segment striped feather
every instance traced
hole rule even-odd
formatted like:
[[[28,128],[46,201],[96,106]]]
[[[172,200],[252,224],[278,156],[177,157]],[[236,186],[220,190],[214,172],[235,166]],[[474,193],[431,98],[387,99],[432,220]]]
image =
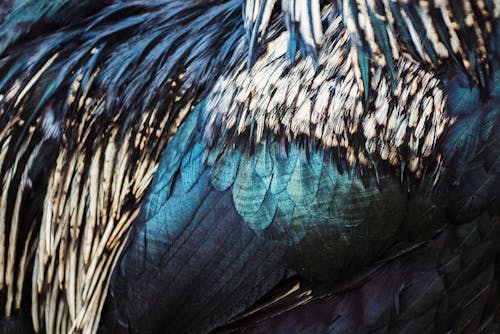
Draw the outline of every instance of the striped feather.
[[[219,4],[208,8],[195,2],[144,3],[140,0],[109,5],[95,17],[70,28],[43,35],[18,48],[13,47],[3,54],[0,63],[0,132],[0,178],[3,184],[0,196],[1,240],[0,289],[5,296],[1,301],[1,313],[7,317],[16,315],[23,304],[30,303],[34,330],[40,332],[60,333],[73,332],[94,333],[97,329],[112,269],[124,245],[124,241],[150,183],[163,149],[207,83],[215,77],[218,65],[231,55],[228,51],[236,37],[243,37],[238,29],[228,39],[227,45],[219,45],[219,34],[226,35],[225,30],[211,24],[214,17],[228,26],[237,22],[237,1]]]
[[[435,154],[436,145],[449,126],[451,118],[447,116],[445,108],[446,98],[436,74],[413,63],[412,59],[402,55],[394,65],[394,74],[386,67],[370,67],[371,78],[368,99],[369,111],[364,106],[364,93],[358,87],[355,74],[357,60],[352,58],[348,45],[349,36],[344,28],[341,16],[335,17],[335,8],[329,7],[324,9],[323,16],[333,18],[324,36],[325,44],[319,53],[318,67],[314,67],[309,59],[301,59],[291,69],[287,60],[286,33],[271,31],[275,37],[267,42],[268,50],[258,58],[249,72],[243,64],[235,64],[217,81],[207,100],[207,134],[232,142],[244,137],[256,145],[264,141],[270,133],[283,137],[289,143],[305,137],[307,145],[316,146],[332,151],[339,151],[339,161],[347,160],[351,166],[358,163],[365,166],[371,166],[373,162],[381,160],[392,166],[406,168],[409,174],[421,176],[428,162],[439,162],[439,156]]]
[[[371,88],[369,83],[371,76],[368,70],[368,59],[382,68],[387,67],[394,80],[395,67],[401,56],[408,58],[434,69],[449,61],[461,66],[468,75],[484,90],[488,90],[488,78],[490,71],[488,52],[492,47],[492,36],[498,28],[499,20],[499,6],[495,1],[489,0],[459,2],[450,0],[397,1],[388,0],[344,0],[332,4],[341,15],[349,36],[350,54],[360,91],[365,94],[365,102]],[[319,9],[329,5],[318,0],[306,1],[283,0],[281,7],[289,36],[289,56],[293,61],[297,48],[301,50],[304,56],[311,55],[316,59],[316,49],[321,45],[323,24],[319,14]],[[252,9],[253,16],[245,12],[245,27],[249,36],[252,29],[259,33],[259,40],[264,41],[269,22],[268,18],[275,1],[262,1],[246,0],[244,7]],[[256,37],[251,39],[249,57],[253,61],[256,57]],[[258,20],[260,12],[266,20]]]
[[[451,194],[446,207],[453,223],[473,222],[464,231],[473,235],[477,216],[493,211],[498,179],[496,148],[498,133],[497,39],[499,8],[495,1],[433,1],[345,0],[334,4],[316,1],[281,1],[281,12],[274,11],[275,1],[246,1],[243,8],[244,25],[239,27],[241,1],[133,1],[108,4],[92,18],[57,21],[65,0],[39,12],[55,19],[36,37],[37,17],[31,18],[23,31],[22,11],[13,11],[0,31],[14,31],[0,39],[0,280],[0,311],[4,317],[15,317],[31,303],[31,315],[36,332],[96,332],[112,272],[169,139],[174,154],[165,158],[147,209],[155,213],[174,191],[194,194],[198,186],[227,200],[218,210],[231,209],[229,223],[237,214],[246,225],[245,235],[259,246],[262,238],[295,247],[287,254],[286,263],[308,277],[323,278],[324,268],[342,268],[386,248],[399,224],[356,225],[361,231],[351,239],[336,227],[320,225],[335,218],[349,226],[358,202],[363,206],[362,214],[372,214],[370,194],[382,192],[388,166],[391,173],[401,171],[401,181],[390,176],[393,191],[405,193],[406,173],[418,177],[432,175],[434,179],[424,178],[424,186]],[[195,106],[203,107],[202,137],[197,144],[174,134]],[[468,279],[452,270],[450,290],[458,305],[476,305],[474,297],[460,298],[461,290],[451,289]],[[476,286],[494,281],[489,270],[471,284],[479,297]],[[202,218],[204,229],[220,232],[212,223],[217,217]],[[409,219],[407,234],[415,233],[423,222]],[[229,317],[215,298],[210,306]],[[262,294],[261,290],[245,300],[246,307]],[[325,254],[319,244],[331,251],[309,267],[311,259],[319,259]],[[380,198],[380,207],[392,202],[392,198]],[[355,246],[356,252],[346,251],[345,245]],[[237,276],[230,274],[231,281],[238,287]],[[186,320],[194,316],[185,308]],[[307,302],[312,290],[304,290]],[[407,300],[416,295],[410,288]],[[205,230],[196,230],[201,239]],[[159,231],[165,227],[158,219]]]

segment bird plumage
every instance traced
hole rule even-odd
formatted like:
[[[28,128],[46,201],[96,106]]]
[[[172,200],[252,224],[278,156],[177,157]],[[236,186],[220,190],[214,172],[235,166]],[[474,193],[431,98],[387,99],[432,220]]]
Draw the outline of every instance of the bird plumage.
[[[115,3],[79,25],[43,35],[29,45],[9,50],[3,59],[2,101],[3,149],[3,195],[2,220],[9,223],[4,235],[24,241],[18,252],[15,242],[3,243],[9,259],[4,270],[7,282],[5,312],[8,317],[22,304],[21,296],[30,299],[35,329],[65,332],[72,327],[94,331],[99,322],[97,316],[104,297],[99,295],[110,269],[140,202],[147,189],[162,150],[174,130],[204,87],[204,81],[217,76],[213,69],[218,62],[224,61],[224,54],[218,61],[219,48],[190,48],[200,40],[187,39],[187,32],[176,27],[185,25],[195,31],[206,26],[211,20],[235,22],[240,20],[228,10],[238,7],[236,2],[221,4],[194,21],[200,25],[192,25],[191,18],[208,8],[195,2],[186,8],[183,2],[147,3],[146,2]],[[26,277],[30,280],[27,260],[36,251],[31,299],[23,284]],[[136,48],[130,49],[130,39],[121,40],[124,33],[136,36]],[[160,7],[163,11],[143,20]],[[165,51],[170,49],[171,57],[165,57]],[[214,25],[208,33],[217,33]],[[184,41],[183,48],[173,47]],[[41,232],[29,234],[30,228]],[[214,34],[213,43],[219,42]],[[192,72],[186,70],[191,65]]]
[[[281,1],[176,1],[79,2],[61,1],[45,5],[29,1],[14,2],[0,28],[0,148],[2,191],[0,197],[0,299],[4,316],[29,318],[36,332],[98,331],[138,332],[177,331],[206,332],[222,326],[222,331],[271,331],[394,332],[494,330],[497,326],[498,198],[500,72],[499,67],[499,5],[494,1],[463,2],[441,1]]]

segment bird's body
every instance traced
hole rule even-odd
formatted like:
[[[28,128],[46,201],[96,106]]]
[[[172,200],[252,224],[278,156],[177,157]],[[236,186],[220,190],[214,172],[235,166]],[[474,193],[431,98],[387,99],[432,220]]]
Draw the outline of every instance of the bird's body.
[[[500,228],[498,224],[500,177],[500,62],[499,5],[495,0],[482,2],[422,1],[413,4],[402,1],[281,2],[282,13],[275,1],[169,1],[85,2],[58,1],[47,7],[27,1],[16,7],[16,1],[0,28],[0,180],[0,302],[4,329],[26,321],[37,332],[189,332],[362,332],[495,332],[499,325]]]

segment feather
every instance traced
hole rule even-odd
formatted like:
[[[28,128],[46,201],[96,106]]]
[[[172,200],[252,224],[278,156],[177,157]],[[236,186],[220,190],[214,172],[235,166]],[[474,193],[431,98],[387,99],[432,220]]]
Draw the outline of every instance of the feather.
[[[1,115],[3,158],[2,180],[11,172],[18,179],[28,156],[34,159],[34,167],[43,166],[34,176],[43,178],[35,198],[39,202],[26,218],[22,218],[24,208],[31,208],[25,193],[28,188],[7,188],[3,198],[9,221],[6,233],[14,239],[26,240],[26,246],[8,242],[11,261],[5,264],[9,272],[0,276],[7,279],[8,300],[3,301],[9,314],[29,300],[22,288],[30,276],[23,267],[32,260],[25,257],[34,255],[38,264],[34,269],[35,283],[31,299],[35,329],[66,332],[71,328],[88,333],[96,331],[107,290],[110,271],[117,259],[140,202],[148,188],[163,148],[170,137],[167,124],[181,122],[191,107],[189,103],[197,93],[190,90],[185,108],[173,109],[173,101],[186,92],[182,82],[189,86],[193,80],[182,70],[174,69],[181,62],[192,64],[203,59],[205,50],[197,49],[198,56],[181,59],[182,53],[172,51],[168,61],[161,60],[164,54],[146,44],[143,49],[132,51],[119,36],[149,34],[140,27],[151,27],[151,21],[162,22],[164,29],[186,22],[163,21],[161,15],[153,17],[147,15],[156,4],[135,3],[131,4],[115,4],[105,8],[92,20],[85,20],[64,31],[45,32],[28,48],[9,49],[9,53],[17,52],[18,58],[5,57],[0,70],[4,73],[1,85],[2,97],[0,109],[9,111]],[[238,5],[234,2],[215,9],[199,19],[201,26],[207,25],[212,14],[224,15],[227,9],[234,10]],[[156,73],[148,94],[131,88],[152,73]],[[13,223],[18,219],[43,232],[40,239],[26,237],[28,229]],[[147,112],[125,112],[122,106],[137,102],[139,96],[149,102],[140,104]],[[172,44],[184,35],[179,30],[177,35],[156,34],[156,41]],[[123,56],[117,49],[126,50],[130,66],[126,69],[113,60]],[[165,99],[159,98],[158,87],[166,87],[171,77],[178,80],[176,85],[171,84]],[[19,193],[17,209],[11,212],[15,202],[10,199],[11,194]],[[47,149],[38,151],[33,147],[36,141]],[[36,255],[28,252],[36,242],[38,251]],[[54,154],[41,164],[45,152]],[[170,4],[178,12],[184,10],[177,4]],[[131,14],[124,21],[118,17],[125,13]],[[26,175],[36,168],[28,165]],[[207,69],[204,78],[212,80]],[[17,76],[21,79],[16,83],[10,79]],[[229,15],[228,24],[237,17]],[[6,29],[12,20],[1,26]],[[14,164],[16,156],[21,165]],[[10,136],[14,141],[3,141]],[[17,269],[23,273],[17,276]]]
[[[231,322],[232,328],[261,331],[348,332],[386,331],[423,332],[495,331],[498,300],[497,283],[499,158],[498,7],[495,1],[430,1],[346,0],[337,2],[273,0],[106,2],[95,3],[63,1],[48,3],[27,0],[0,5],[0,109],[0,313],[0,330],[21,327],[30,311],[33,331],[53,333],[111,331],[210,331]],[[271,296],[261,304],[257,301],[267,293]],[[286,285],[292,275],[296,284]]]

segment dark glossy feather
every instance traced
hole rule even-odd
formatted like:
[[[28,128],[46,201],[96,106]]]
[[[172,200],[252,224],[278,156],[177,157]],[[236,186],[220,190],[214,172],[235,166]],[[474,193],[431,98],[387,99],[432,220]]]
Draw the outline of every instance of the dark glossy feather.
[[[71,332],[278,332],[389,333],[496,332],[499,325],[499,301],[500,115],[500,8],[495,0],[467,1],[312,0],[110,1],[91,2],[15,0],[0,4],[0,314],[0,331]]]
[[[57,28],[81,22],[85,18],[91,15],[101,9],[108,4],[112,3],[112,0],[87,1],[59,0],[51,1],[14,0],[2,1],[0,8],[0,18],[2,18],[2,24],[0,30],[0,53],[4,51],[19,40],[30,35],[37,35],[41,32],[49,32]]]
[[[232,204],[230,191],[218,191],[210,185],[210,174],[200,159],[189,159],[193,152],[189,148],[182,153],[184,145],[176,145],[176,138],[181,138],[187,142],[187,146],[197,150],[198,144],[191,144],[196,140],[198,111],[194,111],[184,123],[165,151],[150,192],[143,204],[143,210],[136,221],[134,230],[115,274],[111,289],[111,300],[116,310],[109,318],[116,316],[116,331],[150,333],[161,331],[177,332],[181,331],[202,332],[222,324],[249,307],[284,276],[285,269],[281,260],[283,252],[278,243],[266,241],[245,225]],[[186,157],[182,164],[172,166],[170,157],[179,154]],[[195,178],[197,182],[191,183],[190,178]]]

